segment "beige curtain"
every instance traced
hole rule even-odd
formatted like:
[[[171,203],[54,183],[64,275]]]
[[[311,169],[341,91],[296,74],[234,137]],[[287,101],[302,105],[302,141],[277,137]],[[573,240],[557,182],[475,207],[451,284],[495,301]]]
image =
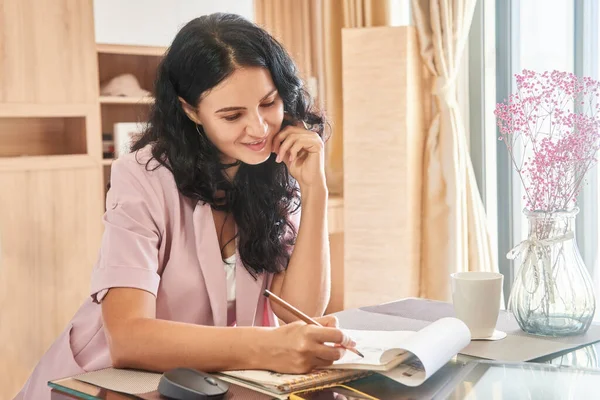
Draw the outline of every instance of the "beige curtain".
[[[315,7],[319,1],[315,0],[254,0],[255,20],[281,42],[293,58],[305,80],[316,76],[316,59],[314,53],[313,45],[317,38],[316,23]]]
[[[467,137],[457,100],[457,76],[467,40],[476,0],[412,0],[413,19],[418,32],[423,62],[433,76],[431,92],[434,108],[426,142],[424,165],[423,219],[421,293],[423,297],[442,300],[450,300],[450,273],[464,271],[498,271],[492,256],[490,237],[487,229],[485,212],[477,187],[467,145]]]
[[[341,32],[343,28],[352,28],[388,25],[389,16],[389,0],[255,0],[255,18],[257,23],[264,27],[282,43],[295,60],[312,93],[316,96],[320,104],[324,107],[333,131],[327,146],[327,177],[330,193],[341,194],[343,186],[343,142]]]

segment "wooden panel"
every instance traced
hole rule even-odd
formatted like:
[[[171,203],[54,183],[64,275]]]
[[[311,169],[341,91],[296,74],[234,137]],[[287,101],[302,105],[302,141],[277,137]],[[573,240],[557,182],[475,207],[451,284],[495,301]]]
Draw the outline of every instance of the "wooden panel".
[[[4,323],[0,324],[0,398],[11,398],[22,385],[39,359],[66,325],[83,300],[88,296],[90,273],[97,256],[102,228],[100,221],[102,212],[99,167],[85,169],[40,171],[0,172],[0,290],[0,314]]]
[[[342,197],[338,195],[330,195],[328,201],[328,230],[329,234],[339,233],[343,232],[344,224],[343,218],[344,218],[343,212],[344,202]]]
[[[0,59],[0,103],[90,103],[97,102],[98,95],[97,60],[94,43],[93,2],[88,0],[3,0],[0,9],[0,47],[3,55]]]
[[[0,158],[0,172],[4,172],[15,171],[19,172],[26,171],[47,170],[68,169],[78,169],[94,167],[98,167],[99,163],[98,159],[87,155],[59,155],[55,156],[42,156],[20,157],[6,157]]]
[[[346,308],[381,303],[419,294],[421,187],[423,145],[425,136],[422,103],[423,86],[416,34],[414,27],[380,27],[343,30],[344,169],[344,304]]]
[[[331,288],[330,301],[325,314],[329,314],[341,311],[344,309],[345,292],[344,287],[344,234],[341,232],[331,234],[331,227],[329,239],[330,247],[331,277]]]
[[[97,103],[93,104],[47,104],[25,103],[8,103],[4,104],[0,104],[0,117],[77,117],[86,116],[98,113]]]

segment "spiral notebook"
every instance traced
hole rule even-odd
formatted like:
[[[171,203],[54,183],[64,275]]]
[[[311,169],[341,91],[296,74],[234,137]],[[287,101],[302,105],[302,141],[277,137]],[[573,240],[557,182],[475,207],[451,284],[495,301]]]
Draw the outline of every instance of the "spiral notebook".
[[[324,385],[352,381],[371,374],[373,372],[361,370],[319,370],[306,374],[285,374],[268,371],[257,370],[224,371],[215,375],[225,381],[282,399],[287,399],[290,392]]]
[[[469,330],[463,322],[455,318],[442,318],[417,332],[405,331],[344,330],[346,334],[357,342],[357,347],[364,355],[364,359],[348,351],[330,367],[305,375],[291,375],[255,370],[221,372],[220,377],[233,383],[267,393],[284,395],[294,391],[330,384],[346,382],[374,373],[378,373],[407,386],[419,386],[430,377],[460,351],[469,344],[471,338]]]

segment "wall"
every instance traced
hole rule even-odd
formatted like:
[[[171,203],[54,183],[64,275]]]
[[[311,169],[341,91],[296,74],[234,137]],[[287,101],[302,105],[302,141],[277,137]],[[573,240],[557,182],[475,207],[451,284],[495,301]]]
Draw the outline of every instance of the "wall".
[[[132,45],[159,46],[169,46],[177,31],[190,20],[199,16],[216,12],[227,12],[239,14],[253,21],[254,16],[253,7],[253,0],[112,0],[94,0],[95,32],[97,43]]]

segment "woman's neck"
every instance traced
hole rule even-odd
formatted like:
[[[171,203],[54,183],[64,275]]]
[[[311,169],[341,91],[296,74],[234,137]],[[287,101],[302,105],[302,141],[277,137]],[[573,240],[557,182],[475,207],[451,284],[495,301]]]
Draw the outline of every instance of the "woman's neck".
[[[237,172],[239,168],[239,164],[234,165],[224,170],[225,174],[229,181],[233,181]]]
[[[221,155],[220,162],[225,165],[232,165],[232,166],[225,169],[224,172],[226,177],[229,181],[233,181],[237,172],[239,168],[239,160],[234,159],[225,155],[221,153]]]

